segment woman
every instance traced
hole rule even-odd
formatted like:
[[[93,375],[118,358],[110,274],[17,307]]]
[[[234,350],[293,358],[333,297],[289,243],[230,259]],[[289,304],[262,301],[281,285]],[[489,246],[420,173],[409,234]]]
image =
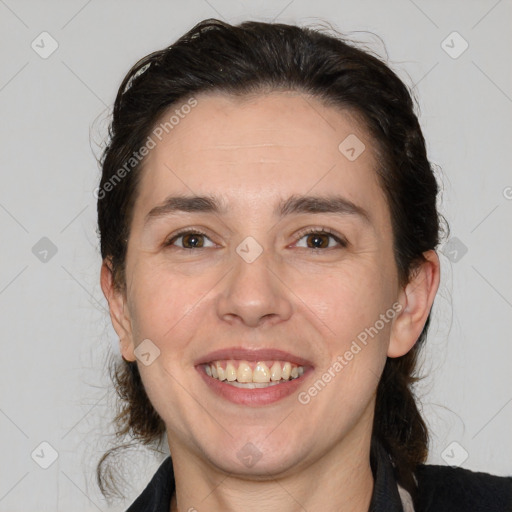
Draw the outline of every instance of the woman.
[[[383,62],[338,38],[295,26],[249,22],[237,26],[206,19],[171,46],[141,59],[128,73],[116,97],[109,144],[102,158],[102,178],[97,193],[102,258],[101,282],[123,357],[114,376],[122,407],[116,419],[119,433],[151,445],[166,437],[171,454],[129,511],[306,510],[371,511],[511,510],[512,479],[452,468],[426,465],[428,433],[411,391],[417,354],[425,338],[441,270],[436,251],[441,223],[436,207],[438,187],[426,154],[424,140],[407,88]],[[98,467],[99,484],[104,490],[106,454]]]

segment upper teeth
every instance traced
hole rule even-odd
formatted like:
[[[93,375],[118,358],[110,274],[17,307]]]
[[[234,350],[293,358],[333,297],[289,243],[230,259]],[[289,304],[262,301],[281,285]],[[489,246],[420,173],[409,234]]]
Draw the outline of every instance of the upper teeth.
[[[256,363],[252,363],[254,370],[249,362],[245,361],[229,360],[231,361],[216,361],[205,365],[205,371],[209,376],[222,381],[226,380],[230,382],[236,381],[244,383],[263,383],[276,382],[283,380],[295,379],[304,373],[304,367],[293,364],[289,362],[268,362],[260,361]]]

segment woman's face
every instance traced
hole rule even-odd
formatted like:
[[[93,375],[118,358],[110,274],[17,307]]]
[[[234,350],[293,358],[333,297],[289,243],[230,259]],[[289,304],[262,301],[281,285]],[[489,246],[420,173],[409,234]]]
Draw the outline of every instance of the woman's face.
[[[219,94],[197,96],[197,105],[162,135],[145,162],[134,210],[126,261],[126,292],[120,299],[123,313],[121,343],[124,357],[137,360],[141,376],[151,402],[166,424],[171,451],[176,458],[189,457],[231,473],[260,475],[293,472],[349,445],[358,450],[370,440],[376,386],[393,343],[393,327],[400,310],[400,290],[393,253],[390,212],[376,176],[376,153],[367,134],[349,114],[321,104],[316,98],[300,94],[278,92],[239,99]],[[216,373],[204,363],[217,363],[222,369]],[[255,387],[238,381],[268,381]],[[295,379],[285,380],[290,370]]]

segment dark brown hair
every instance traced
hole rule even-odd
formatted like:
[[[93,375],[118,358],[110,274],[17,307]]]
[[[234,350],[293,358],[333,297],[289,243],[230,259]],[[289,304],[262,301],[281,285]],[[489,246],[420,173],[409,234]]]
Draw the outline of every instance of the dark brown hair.
[[[115,101],[107,146],[101,158],[102,176],[97,195],[98,219],[102,257],[109,259],[117,287],[124,288],[124,266],[131,219],[142,164],[129,159],[142,147],[158,121],[169,108],[197,94],[211,91],[239,95],[281,90],[290,90],[311,95],[336,108],[354,113],[360,118],[374,144],[379,163],[376,171],[390,208],[394,240],[394,252],[400,283],[407,283],[418,262],[423,261],[423,252],[436,248],[439,242],[440,219],[436,206],[438,186],[426,153],[425,143],[409,90],[391,69],[377,57],[341,37],[327,34],[319,30],[283,24],[248,22],[235,26],[210,18],[198,24],[171,46],[146,56],[134,65],[122,82]],[[372,443],[380,442],[389,454],[394,464],[398,482],[415,496],[413,473],[417,465],[426,461],[428,432],[412,391],[418,352],[423,344],[431,315],[413,350],[401,357],[388,359],[378,385]],[[113,362],[112,376],[118,395],[118,411],[115,421],[118,437],[127,437],[151,446],[162,440],[165,426],[146,395],[136,363],[117,360]],[[113,483],[107,462],[115,447],[103,456],[97,468],[98,483],[104,495]]]

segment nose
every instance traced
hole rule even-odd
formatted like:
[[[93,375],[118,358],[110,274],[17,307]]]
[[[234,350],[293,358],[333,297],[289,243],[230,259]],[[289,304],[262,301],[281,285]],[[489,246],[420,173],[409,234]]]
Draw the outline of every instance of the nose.
[[[278,266],[272,263],[265,249],[258,258],[250,263],[246,261],[235,252],[233,256],[233,268],[222,282],[224,287],[218,297],[217,306],[217,311],[220,318],[231,323],[241,323],[251,327],[257,327],[265,323],[275,324],[290,318],[293,309],[290,299],[290,292],[279,275]]]

